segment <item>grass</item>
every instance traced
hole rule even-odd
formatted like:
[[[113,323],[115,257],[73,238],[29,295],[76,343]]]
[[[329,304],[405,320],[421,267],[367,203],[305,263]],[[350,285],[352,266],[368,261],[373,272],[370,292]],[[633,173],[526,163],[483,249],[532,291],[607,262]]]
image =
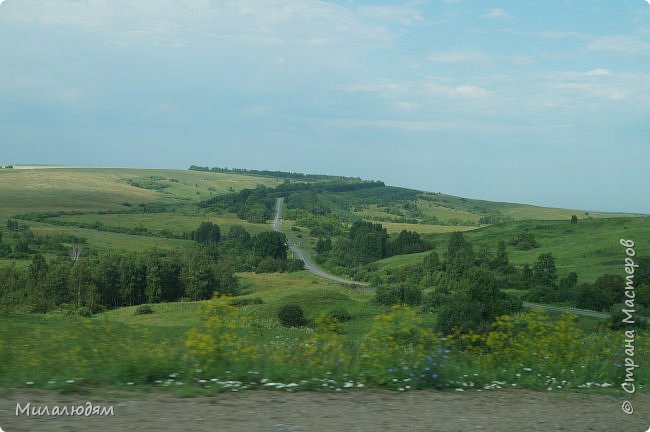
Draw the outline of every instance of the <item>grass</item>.
[[[200,315],[204,302],[152,304],[153,314],[135,315],[135,307],[124,307],[99,314],[89,320],[63,314],[0,316],[0,384],[78,390],[84,385],[96,386],[140,384],[144,386],[163,385],[180,373],[192,381],[192,372],[185,343],[189,330],[204,325]],[[203,220],[215,221],[225,233],[230,225],[240,224],[253,233],[271,229],[269,224],[250,224],[231,215],[204,215],[189,209],[189,205],[210,196],[259,184],[276,185],[279,179],[228,174],[173,170],[98,169],[55,168],[57,169],[0,170],[0,195],[3,199],[0,218],[35,211],[80,210],[87,214],[60,216],[61,220],[87,223],[98,221],[106,226],[131,228],[143,226],[154,232],[167,229],[174,233],[190,232]],[[638,255],[649,255],[650,219],[592,214],[595,219],[586,219],[583,212],[504,203],[494,203],[436,194],[425,194],[417,200],[418,209],[426,216],[436,216],[440,221],[461,220],[476,223],[480,214],[497,213],[517,219],[539,219],[506,223],[478,229],[474,226],[450,226],[381,222],[392,234],[404,229],[417,231],[435,243],[438,253],[444,253],[450,231],[466,230],[465,237],[477,247],[486,246],[494,249],[499,240],[509,240],[525,229],[532,232],[540,244],[539,248],[529,251],[507,250],[514,264],[534,263],[540,253],[553,252],[561,277],[571,271],[578,272],[581,282],[592,281],[603,273],[621,274],[624,251],[617,242],[621,237],[636,240]],[[307,319],[312,321],[334,309],[347,309],[353,320],[341,324],[345,334],[337,351],[354,353],[373,326],[373,318],[388,310],[373,303],[371,291],[339,284],[302,272],[265,274],[238,273],[244,298],[260,297],[264,302],[236,308],[251,321],[248,328],[235,328],[234,333],[248,337],[249,344],[267,349],[296,349],[316,335],[312,328],[285,328],[280,325],[275,314],[285,303],[297,303],[305,310]],[[81,228],[28,222],[36,234],[64,233],[86,238],[93,250],[141,250],[155,247],[169,249],[192,246],[191,241],[114,233]],[[456,353],[451,359],[446,384],[462,388],[462,375],[472,371],[480,376],[475,381],[481,385],[493,385],[491,380],[514,380],[522,365],[495,368],[479,361],[480,357]],[[272,378],[291,380],[308,377],[312,371],[307,365],[313,358],[297,357],[285,364],[268,356],[255,363],[258,372]],[[601,341],[599,322],[585,318],[578,321],[577,326],[587,332],[585,344],[600,349],[611,341],[613,351],[621,342],[620,335],[610,332]],[[618,376],[610,370],[617,357],[611,354],[581,360],[595,365],[579,379],[610,380]],[[89,214],[104,210],[125,210],[126,204],[155,203],[175,204],[176,212],[131,214]],[[314,256],[314,239],[308,235],[308,230],[292,231],[293,222],[284,220],[283,230],[293,242],[301,241],[305,250]],[[420,262],[425,253],[397,256],[377,262],[383,268]],[[392,217],[387,206],[368,205],[360,212],[369,218]],[[547,378],[531,376],[521,385],[535,388],[545,387]],[[432,329],[436,318],[432,313],[418,316],[421,326]],[[646,332],[639,336],[639,356],[647,355]],[[540,360],[524,366],[542,372],[548,365]],[[330,376],[340,381],[346,369],[337,367]],[[568,223],[572,213],[582,218],[576,226]],[[638,383],[649,381],[644,368],[638,375]],[[193,389],[206,388],[195,380]],[[237,379],[243,380],[247,371],[243,369]],[[134,183],[159,189],[137,188]],[[25,267],[29,259],[17,263]],[[229,354],[237,359],[238,351]]]
[[[88,211],[117,210],[124,209],[124,202],[133,204],[159,202],[174,203],[199,201],[214,195],[256,186],[260,184],[275,187],[281,180],[264,177],[179,170],[150,169],[69,168],[43,169],[0,170],[0,194],[3,198],[3,205],[0,209],[0,218],[6,218],[16,214],[39,211],[77,210]],[[158,178],[157,182],[167,186],[159,191],[136,187],[128,184],[126,180],[141,181],[152,178]]]
[[[576,272],[582,282],[592,282],[604,273],[623,274],[624,249],[619,245],[619,240],[623,238],[635,240],[637,254],[641,256],[650,255],[650,218],[627,217],[629,218],[615,218],[582,220],[575,224],[571,224],[567,221],[526,221],[494,226],[467,233],[465,238],[477,244],[494,247],[500,239],[510,239],[525,229],[534,234],[541,247],[527,251],[519,251],[509,246],[508,253],[511,261],[515,264],[534,263],[538,255],[544,253],[553,253],[560,277],[572,271]]]
[[[510,261],[515,265],[534,264],[541,253],[552,253],[555,259],[559,277],[565,276],[574,270],[578,275],[580,282],[592,282],[603,274],[622,274],[625,253],[619,242],[620,238],[633,239],[636,243],[636,253],[641,256],[650,255],[650,217],[616,217],[612,218],[590,219],[581,220],[576,224],[571,224],[567,221],[519,221],[495,225],[465,232],[464,237],[475,245],[475,250],[484,245],[495,251],[498,241],[503,240],[507,242],[525,230],[533,233],[540,247],[526,251],[521,251],[509,246],[507,250]],[[395,256],[376,262],[380,267],[388,268],[420,262],[427,252],[416,254]],[[442,233],[425,236],[437,246],[435,250],[440,254],[445,254],[449,234]]]
[[[422,234],[429,234],[450,233],[458,231],[464,232],[474,230],[478,228],[478,226],[468,226],[458,225],[460,226],[446,225],[420,224],[399,223],[393,222],[378,222],[385,228],[389,234],[397,234],[403,230],[412,231]]]
[[[391,320],[381,320],[374,324],[371,318],[387,310],[368,303],[368,298],[346,287],[304,286],[312,276],[299,273],[275,275],[240,274],[251,295],[261,296],[267,303],[239,308],[245,316],[252,318],[252,327],[219,330],[214,337],[233,331],[253,346],[263,348],[263,356],[250,363],[239,351],[228,351],[232,372],[196,368],[189,360],[186,345],[189,329],[204,326],[198,314],[203,302],[153,304],[154,313],[147,315],[135,315],[135,307],[120,308],[86,319],[61,314],[0,316],[0,386],[45,388],[76,392],[108,387],[129,388],[171,387],[182,390],[183,395],[207,394],[224,390],[264,387],[265,379],[275,381],[273,388],[284,388],[289,382],[298,382],[301,389],[319,389],[332,390],[343,387],[344,382],[363,382],[398,389],[407,389],[413,385],[402,370],[399,352],[387,338],[386,348],[397,354],[385,357],[382,339],[376,340],[375,353],[384,362],[371,373],[379,375],[358,374],[351,363],[319,375],[314,368],[312,357],[300,357],[303,342],[313,343],[316,333],[308,328],[284,328],[273,318],[264,316],[288,300],[302,305],[310,319],[317,311],[335,307],[346,307],[354,318],[343,325],[346,332],[343,337],[325,336],[324,342],[336,343],[339,350],[351,355],[369,332],[382,328],[378,335],[390,330]],[[551,333],[544,333],[544,346],[552,347],[531,352],[515,344],[516,351],[498,350],[489,355],[460,351],[452,339],[449,346],[450,352],[432,363],[440,376],[433,385],[440,388],[471,388],[494,389],[512,386],[544,390],[551,385],[555,391],[562,389],[594,388],[593,383],[607,383],[610,387],[620,381],[621,370],[614,366],[624,358],[617,350],[621,335],[616,332],[604,331],[598,322],[586,318],[569,328],[559,327]],[[634,371],[638,391],[646,392],[650,375],[642,368]],[[641,359],[648,354],[647,331],[637,337],[637,354]],[[417,318],[420,327],[430,328],[434,318],[430,313]],[[519,336],[519,343],[536,345],[532,334]],[[583,337],[570,339],[569,334],[579,329],[586,333]],[[561,357],[551,362],[543,357],[548,354]],[[576,345],[579,344],[578,358],[572,359]],[[495,338],[496,342],[508,344],[507,339]],[[504,362],[494,368],[493,361]],[[286,363],[278,362],[286,354]]]
[[[153,248],[170,249],[191,247],[195,242],[189,240],[171,239],[165,238],[134,235],[101,231],[90,229],[74,227],[59,226],[36,222],[29,222],[29,226],[35,234],[43,235],[62,234],[68,234],[87,239],[89,247],[96,250],[110,251],[113,250],[140,251]]]
[[[213,215],[208,213],[204,215],[188,215],[175,212],[165,212],[163,213],[133,214],[98,214],[66,215],[50,219],[64,222],[85,223],[99,222],[107,227],[135,228],[140,227],[145,227],[150,231],[155,233],[163,230],[167,230],[176,235],[180,235],[193,231],[204,221],[209,221],[218,225],[224,235],[232,225],[240,225],[253,235],[270,229],[269,224],[255,224],[240,219],[234,214]]]

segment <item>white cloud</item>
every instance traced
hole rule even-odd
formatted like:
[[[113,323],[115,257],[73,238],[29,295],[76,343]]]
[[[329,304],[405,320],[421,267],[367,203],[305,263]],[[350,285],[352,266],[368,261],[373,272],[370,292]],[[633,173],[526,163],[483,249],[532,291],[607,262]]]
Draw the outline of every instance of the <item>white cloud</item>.
[[[510,16],[505,10],[498,8],[494,8],[484,15],[485,18],[492,19],[501,19],[510,18]]]
[[[404,111],[409,111],[413,110],[417,108],[417,105],[411,102],[407,101],[398,101],[396,104],[397,108]]]
[[[584,75],[589,76],[609,76],[613,74],[610,70],[603,68],[597,68],[592,70],[591,70],[584,73]]]
[[[645,106],[650,105],[650,75],[625,72],[617,72],[603,68],[596,68],[585,72],[571,71],[543,74],[539,74],[536,78],[542,87],[543,99],[547,101],[552,100],[559,106],[586,106],[590,101],[615,102],[624,100]]]
[[[489,60],[489,56],[483,53],[476,51],[447,51],[445,52],[435,52],[430,54],[427,58],[430,61],[436,63],[450,64],[469,63],[480,63]]]
[[[324,37],[314,37],[310,39],[309,40],[309,44],[312,45],[323,45],[328,43],[328,39]]]
[[[635,56],[640,55],[650,55],[650,43],[633,36],[604,36],[596,39],[587,45],[587,50],[606,52],[612,54]]]
[[[409,25],[425,21],[420,12],[408,5],[401,5],[379,6],[374,5],[372,6],[363,6],[359,8],[359,12],[363,16],[373,20],[388,22],[396,22],[403,25]]]
[[[450,86],[431,83],[423,84],[424,89],[432,94],[450,97],[478,98],[482,98],[490,95],[492,93],[487,90],[476,86],[465,84],[454,87]]]

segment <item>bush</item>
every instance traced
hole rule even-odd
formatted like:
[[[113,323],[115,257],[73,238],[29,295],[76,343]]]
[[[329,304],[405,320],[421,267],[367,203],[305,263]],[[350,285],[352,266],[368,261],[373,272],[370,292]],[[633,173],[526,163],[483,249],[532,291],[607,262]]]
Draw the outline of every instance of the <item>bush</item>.
[[[287,270],[288,272],[292,272],[301,271],[305,269],[303,261],[299,259],[290,259],[288,260],[287,261]]]
[[[143,304],[143,305],[138,306],[135,311],[135,315],[140,315],[151,314],[154,312],[151,306],[147,304]]]
[[[266,273],[281,272],[286,270],[286,266],[287,262],[283,260],[271,257],[266,257],[259,262],[255,269],[255,273]]]
[[[303,310],[299,305],[295,304],[286,304],[280,308],[278,313],[278,317],[282,325],[286,327],[297,327],[305,325],[306,322]]]
[[[333,318],[340,322],[345,322],[351,320],[352,318],[350,314],[346,309],[340,308],[341,309],[336,309],[329,312],[327,316],[331,318]]]
[[[89,318],[92,316],[92,311],[87,307],[81,307],[77,309],[77,314],[82,317]]]
[[[263,300],[259,297],[256,297],[252,298],[236,298],[231,301],[231,305],[234,306],[242,306],[256,304],[264,304]]]
[[[378,288],[375,294],[375,300],[378,304],[385,305],[404,304],[413,306],[422,304],[422,290],[413,286],[402,284],[385,287]]]

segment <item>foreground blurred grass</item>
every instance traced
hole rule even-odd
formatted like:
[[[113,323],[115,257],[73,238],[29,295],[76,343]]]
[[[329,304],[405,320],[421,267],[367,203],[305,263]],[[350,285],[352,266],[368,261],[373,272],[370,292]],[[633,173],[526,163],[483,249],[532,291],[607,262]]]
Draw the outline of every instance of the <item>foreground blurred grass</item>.
[[[264,303],[237,307],[228,306],[225,302],[184,302],[152,305],[153,314],[135,315],[135,307],[112,310],[89,319],[61,314],[0,316],[0,387],[33,387],[72,390],[118,386],[163,386],[180,389],[187,394],[268,386],[268,380],[278,383],[276,389],[293,382],[300,388],[343,388],[360,384],[402,389],[429,387],[457,389],[519,387],[547,390],[604,387],[619,391],[625,375],[622,331],[609,331],[594,320],[573,320],[537,313],[530,313],[498,321],[489,335],[440,338],[432,332],[435,315],[407,309],[392,309],[372,304],[372,294],[318,279],[305,272],[292,274],[239,274],[247,297],[260,297]],[[650,357],[649,332],[637,334],[635,358],[640,367],[634,371],[638,391],[646,391],[650,378],[650,367],[642,363]],[[286,302],[302,305],[312,326],[297,328],[282,328],[276,317],[277,309]],[[349,312],[353,320],[334,324],[322,318],[328,312],[342,307]]]

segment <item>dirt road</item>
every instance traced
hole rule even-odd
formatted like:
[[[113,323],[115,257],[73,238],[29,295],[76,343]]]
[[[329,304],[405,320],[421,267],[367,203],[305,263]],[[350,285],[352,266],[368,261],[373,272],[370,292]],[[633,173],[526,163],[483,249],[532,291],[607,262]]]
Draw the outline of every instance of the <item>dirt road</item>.
[[[147,394],[133,393],[119,396],[89,397],[81,395],[63,395],[53,392],[18,390],[0,397],[0,427],[6,432],[29,431],[157,431],[277,431],[297,432],[364,431],[493,431],[497,432],[520,431],[569,431],[646,432],[650,423],[650,395],[637,395],[632,401],[636,410],[632,416],[621,412],[622,398],[595,394],[573,393],[550,393],[516,390],[457,392],[417,391],[406,393],[372,390],[364,390],[338,393],[249,391],[240,393],[228,393],[213,397],[180,398],[156,391]],[[100,405],[114,405],[115,415],[111,417],[31,417],[15,415],[16,403],[31,402],[32,406],[78,405],[87,401]]]

